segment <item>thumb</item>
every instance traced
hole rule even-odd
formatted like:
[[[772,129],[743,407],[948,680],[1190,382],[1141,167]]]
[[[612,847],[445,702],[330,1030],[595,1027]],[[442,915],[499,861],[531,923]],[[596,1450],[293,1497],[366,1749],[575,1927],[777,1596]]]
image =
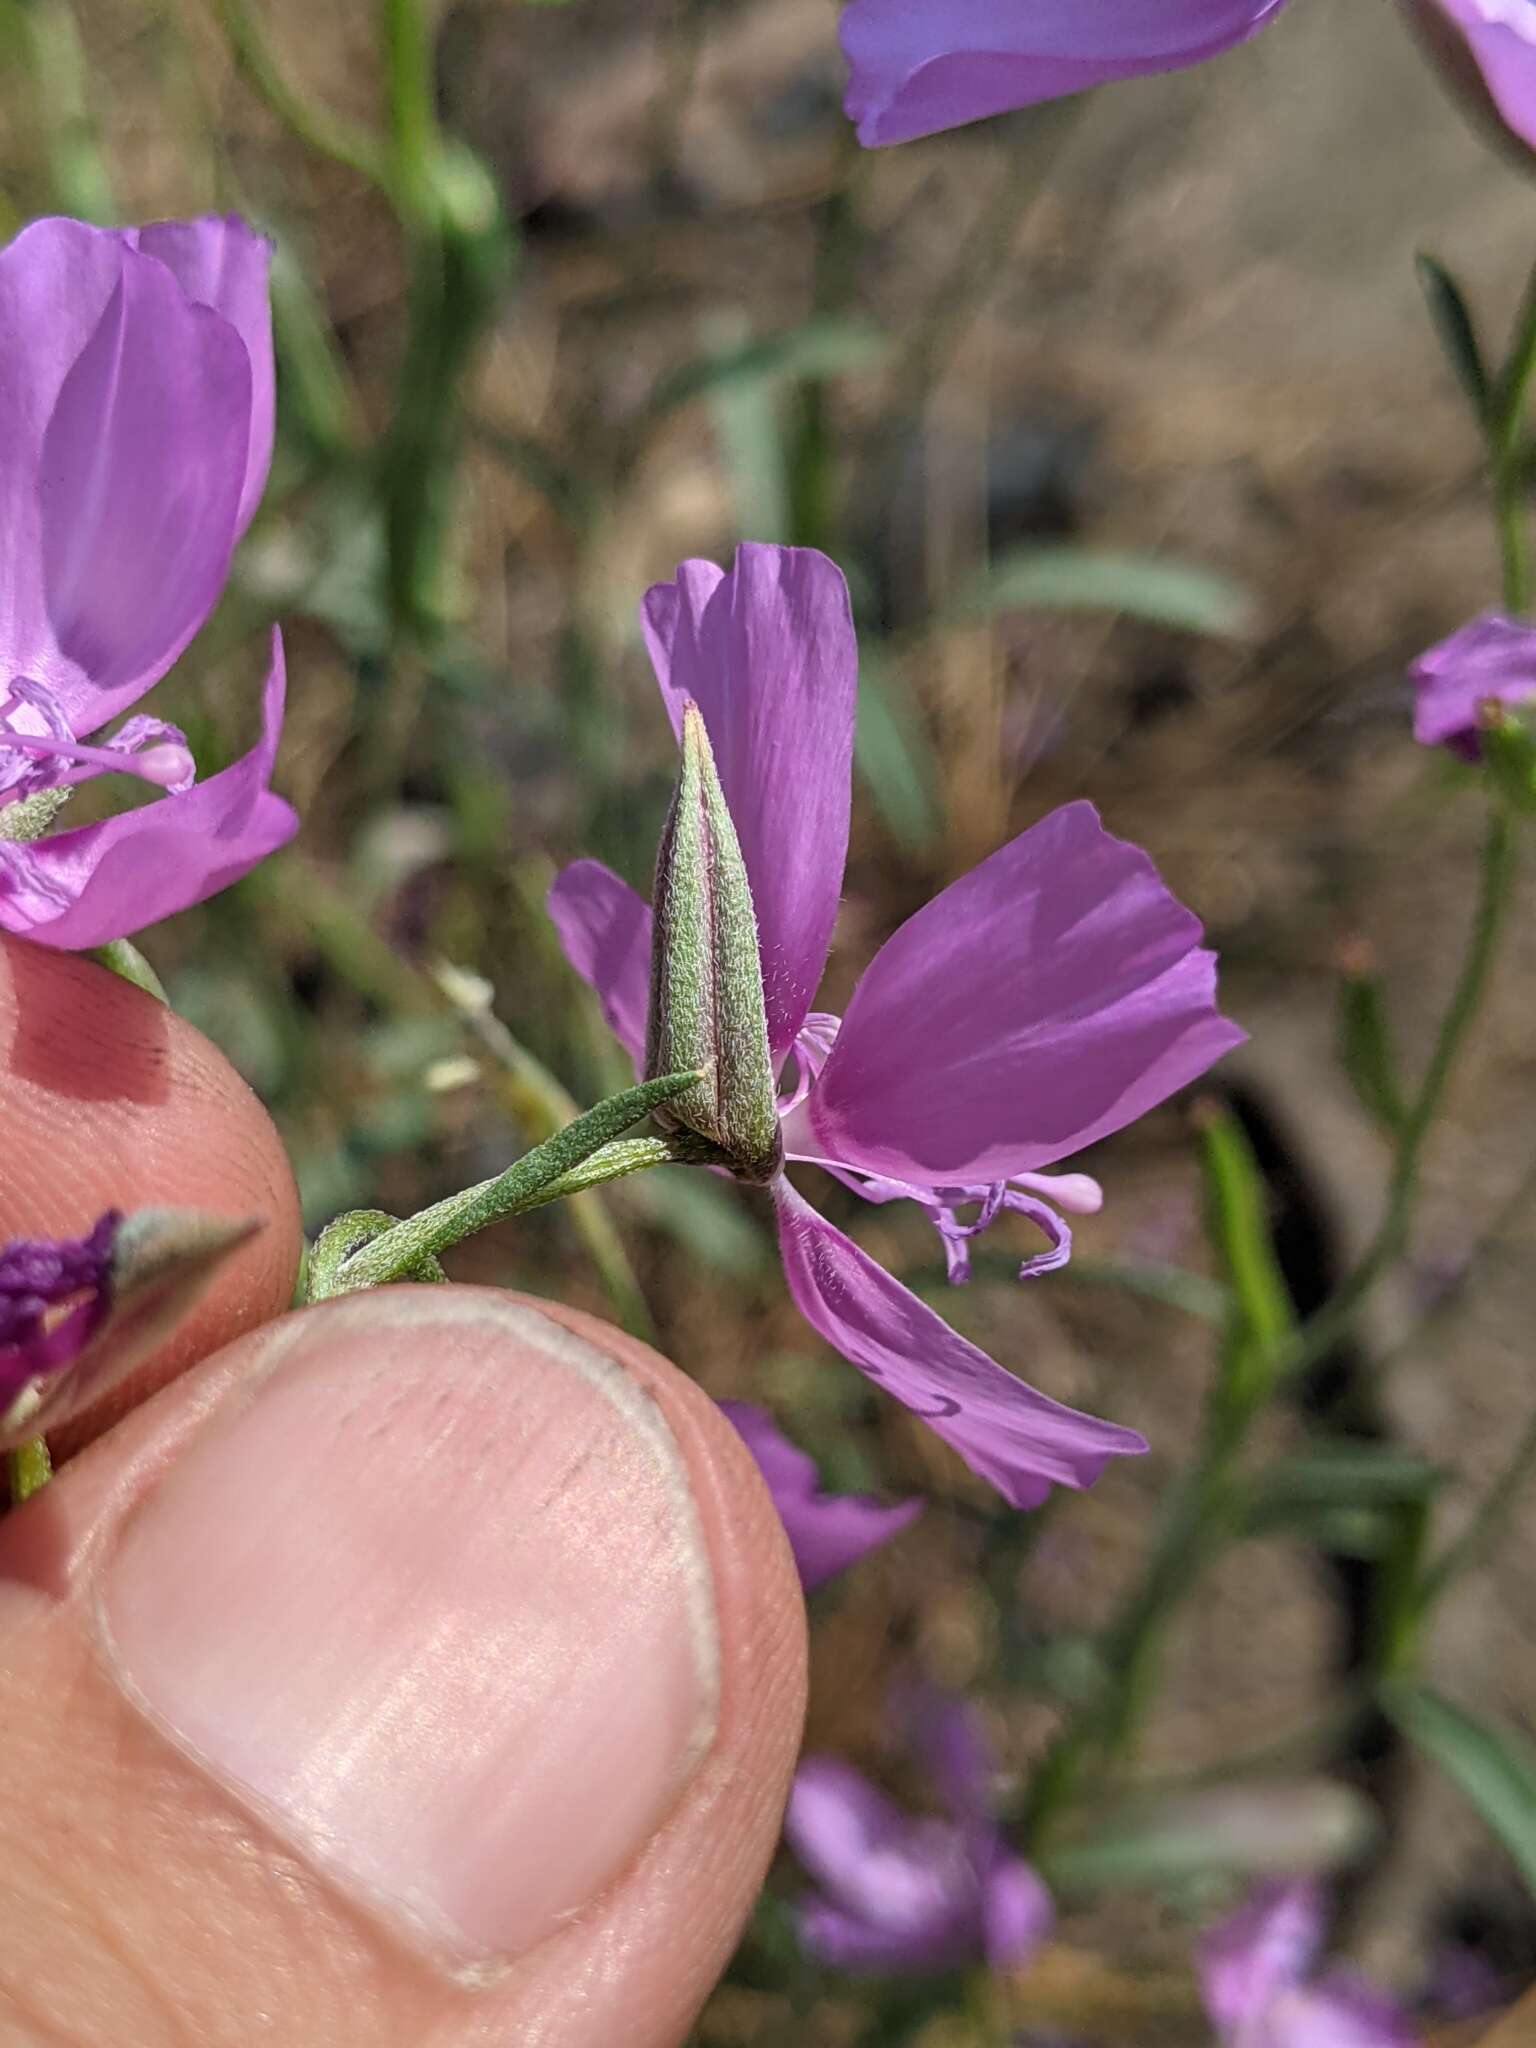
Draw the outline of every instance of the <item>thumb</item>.
[[[588,1318],[485,1289],[402,1288],[342,1299],[282,1320],[219,1354],[120,1424],[0,1527],[0,2038],[106,2048],[236,2048],[264,2038],[301,2048],[676,2047],[729,1954],[773,1850],[803,1704],[803,1608],[781,1530],[736,1434],[701,1393],[655,1354]]]

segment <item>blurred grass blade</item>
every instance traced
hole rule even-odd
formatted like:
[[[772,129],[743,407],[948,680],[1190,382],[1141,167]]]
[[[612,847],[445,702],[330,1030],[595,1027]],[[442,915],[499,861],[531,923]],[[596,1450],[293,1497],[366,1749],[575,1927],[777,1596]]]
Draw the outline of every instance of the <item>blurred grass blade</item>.
[[[789,463],[778,386],[764,381],[724,381],[710,393],[710,408],[716,439],[734,498],[737,530],[744,538],[769,542],[787,542],[791,524]]]
[[[107,224],[116,216],[113,195],[89,101],[87,60],[69,0],[20,0],[13,13],[23,37],[26,60],[41,117],[52,203],[60,210],[92,223]]]
[[[1248,1511],[1248,1526],[1255,1534],[1299,1525],[1310,1528],[1337,1515],[1423,1504],[1432,1498],[1446,1482],[1447,1473],[1429,1461],[1385,1447],[1353,1443],[1320,1446],[1269,1466],[1260,1478]]]
[[[1380,978],[1365,965],[1346,961],[1341,974],[1337,1007],[1337,1044],[1339,1058],[1363,1108],[1390,1136],[1401,1132],[1407,1114]]]
[[[1483,358],[1475,324],[1459,285],[1443,264],[1429,252],[1420,252],[1416,258],[1416,268],[1436,333],[1450,367],[1470,401],[1480,423],[1486,424],[1491,416],[1492,386]]]
[[[1239,584],[1220,573],[1174,559],[1129,552],[1048,545],[1001,552],[961,599],[957,609],[960,619],[987,619],[1012,611],[1035,610],[1107,612],[1213,637],[1241,637],[1252,624],[1252,602]]]
[[[867,322],[823,316],[781,335],[752,338],[712,350],[659,379],[645,413],[652,424],[699,398],[740,387],[827,377],[872,367],[890,351],[890,340]]]
[[[932,844],[940,826],[940,811],[931,750],[902,670],[867,646],[861,656],[854,760],[866,787],[889,832],[906,850],[919,851]]]
[[[1455,1783],[1514,1859],[1532,1896],[1536,1898],[1536,1751],[1524,1735],[1495,1728],[1426,1687],[1395,1685],[1383,1689],[1383,1706],[1402,1732]]]
[[[1231,1285],[1231,1302],[1224,1365],[1227,1395],[1239,1409],[1262,1398],[1267,1391],[1264,1381],[1293,1326],[1293,1308],[1274,1252],[1268,1214],[1267,1188],[1236,1114],[1224,1106],[1210,1105],[1201,1118],[1201,1144],[1209,1235]]]
[[[271,291],[274,337],[283,402],[279,422],[286,436],[293,435],[316,456],[332,459],[358,448],[362,437],[357,399],[325,311],[295,256],[288,235],[275,237],[271,275]]]
[[[1318,1778],[1219,1787],[1134,1807],[1050,1852],[1042,1871],[1054,1888],[1087,1893],[1120,1886],[1156,1887],[1218,1873],[1254,1877],[1306,1874],[1332,1869],[1358,1859],[1377,1832],[1372,1808],[1360,1793],[1329,1780]]]

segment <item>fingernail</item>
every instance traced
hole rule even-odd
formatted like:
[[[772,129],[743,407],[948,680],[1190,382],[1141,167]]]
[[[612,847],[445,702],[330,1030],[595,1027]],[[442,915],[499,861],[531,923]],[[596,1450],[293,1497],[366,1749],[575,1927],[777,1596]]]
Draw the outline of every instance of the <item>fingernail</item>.
[[[275,1327],[276,1365],[248,1401],[219,1412],[130,1519],[107,1568],[101,1606],[112,1662],[131,1696],[167,1733],[309,1857],[469,1970],[520,1956],[603,1889],[655,1833],[711,1740],[716,1712],[716,1636],[710,1568],[681,1453],[652,1398],[610,1358],[536,1312],[488,1293],[419,1290],[359,1297]]]

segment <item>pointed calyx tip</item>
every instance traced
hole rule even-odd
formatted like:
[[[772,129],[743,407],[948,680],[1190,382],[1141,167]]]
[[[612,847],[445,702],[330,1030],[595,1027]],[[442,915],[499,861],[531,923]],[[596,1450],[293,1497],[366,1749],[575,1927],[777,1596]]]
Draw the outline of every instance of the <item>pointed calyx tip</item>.
[[[701,713],[691,701],[684,708],[680,772],[658,853],[646,1074],[651,1077],[693,1068],[703,1070],[701,1081],[658,1111],[658,1122],[694,1132],[722,1150],[734,1172],[746,1180],[768,1181],[782,1166],[775,1082],[767,1028],[756,920],[747,872]]]

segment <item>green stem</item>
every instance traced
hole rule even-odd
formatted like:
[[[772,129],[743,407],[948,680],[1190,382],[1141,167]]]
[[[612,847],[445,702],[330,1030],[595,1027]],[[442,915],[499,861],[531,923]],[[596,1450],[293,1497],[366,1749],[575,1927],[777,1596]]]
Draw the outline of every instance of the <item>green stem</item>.
[[[627,1128],[699,1082],[701,1074],[690,1071],[643,1083],[601,1104],[513,1164],[506,1172],[434,1205],[372,1237],[321,1282],[323,1294],[336,1294],[389,1284],[411,1275],[443,1252],[486,1227],[551,1199],[549,1186],[572,1174]],[[665,1139],[665,1159],[693,1163],[713,1153],[686,1134]],[[666,1163],[661,1158],[619,1163],[618,1172],[632,1172],[640,1165]]]
[[[214,9],[223,27],[239,69],[282,124],[305,145],[385,188],[388,184],[385,164],[372,138],[366,132],[311,106],[288,84],[271,53],[250,0],[213,0]]]
[[[52,1472],[51,1458],[45,1440],[39,1436],[6,1455],[11,1506],[19,1506],[49,1482]]]
[[[1282,1372],[1290,1377],[1315,1363],[1339,1342],[1370,1291],[1404,1249],[1418,1196],[1418,1177],[1425,1143],[1439,1110],[1464,1040],[1485,996],[1511,899],[1515,859],[1513,820],[1496,804],[1490,811],[1481,860],[1479,895],[1467,950],[1424,1077],[1398,1141],[1384,1213],[1375,1236],[1340,1289],[1288,1344],[1282,1358]]]
[[[1491,402],[1488,429],[1494,476],[1495,511],[1500,544],[1504,604],[1510,612],[1521,613],[1529,606],[1531,595],[1530,563],[1524,527],[1525,478],[1522,457],[1522,433],[1526,404],[1536,366],[1536,270],[1533,266],[1519,310],[1510,349]]]
[[[489,988],[442,965],[433,974],[438,986],[479,1044],[495,1059],[503,1071],[508,1108],[536,1140],[549,1138],[579,1115],[578,1106],[556,1077],[489,1008]],[[608,1209],[596,1193],[563,1188],[558,1198],[573,1197],[569,1217],[606,1291],[617,1318],[626,1330],[645,1341],[655,1342],[656,1331],[645,1295]]]
[[[1532,1414],[1506,1467],[1490,1489],[1461,1536],[1430,1565],[1422,1581],[1419,1598],[1424,1611],[1433,1605],[1456,1580],[1483,1561],[1491,1552],[1506,1529],[1536,1466],[1536,1413]]]
[[[380,33],[383,55],[396,196],[419,218],[431,220],[433,173],[439,145],[435,97],[434,38],[426,0],[380,0]]]

